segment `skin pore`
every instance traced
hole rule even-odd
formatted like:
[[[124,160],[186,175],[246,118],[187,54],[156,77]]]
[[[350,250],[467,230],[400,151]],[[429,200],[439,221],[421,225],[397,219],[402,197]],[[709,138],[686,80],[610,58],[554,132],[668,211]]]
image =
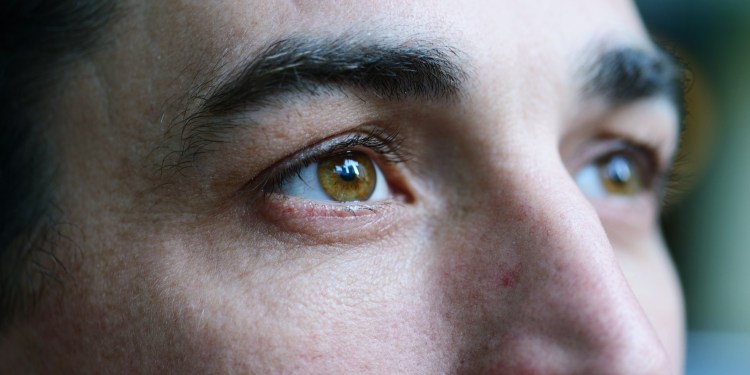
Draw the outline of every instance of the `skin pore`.
[[[677,145],[678,117],[674,103],[660,90],[622,99],[590,88],[591,66],[609,51],[627,49],[658,55],[629,1],[441,2],[261,2],[176,0],[159,2],[126,2],[112,30],[113,40],[76,65],[49,107],[56,124],[51,135],[60,153],[60,208],[78,230],[70,234],[79,248],[58,250],[69,270],[61,287],[48,290],[35,313],[13,328],[3,342],[0,367],[46,373],[543,373],[680,373],[683,359],[683,315],[680,288],[657,224],[661,186]],[[356,55],[372,51],[415,51],[419,63],[432,50],[441,62],[431,72],[448,80],[448,95],[421,95],[399,85],[395,91],[297,72],[285,77],[302,88],[287,89],[274,80],[267,91],[252,97],[258,75],[231,91],[226,86],[275,42],[299,40],[304,46],[337,44]],[[369,201],[333,202],[309,196],[306,188],[292,189],[305,169],[333,151],[359,153],[377,166],[384,195]],[[609,165],[615,155],[625,159],[641,180],[634,194],[601,193],[600,180],[581,172]],[[365,68],[340,68],[362,79],[398,75],[361,62]],[[216,105],[221,94],[234,100],[231,105]]]

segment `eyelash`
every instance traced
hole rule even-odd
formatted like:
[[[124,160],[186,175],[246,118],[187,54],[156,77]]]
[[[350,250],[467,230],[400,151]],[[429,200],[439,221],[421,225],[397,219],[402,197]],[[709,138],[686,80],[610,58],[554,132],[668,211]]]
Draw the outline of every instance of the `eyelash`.
[[[362,150],[368,153],[374,153],[377,157],[375,163],[385,163],[386,166],[401,163],[408,160],[408,155],[403,146],[403,139],[397,131],[387,131],[381,128],[373,128],[360,133],[349,134],[339,139],[333,139],[320,145],[311,148],[300,153],[291,160],[282,162],[279,170],[271,174],[255,185],[257,191],[261,192],[266,197],[282,189],[282,184],[289,179],[299,175],[302,169],[314,163],[325,159],[342,155],[355,150]]]

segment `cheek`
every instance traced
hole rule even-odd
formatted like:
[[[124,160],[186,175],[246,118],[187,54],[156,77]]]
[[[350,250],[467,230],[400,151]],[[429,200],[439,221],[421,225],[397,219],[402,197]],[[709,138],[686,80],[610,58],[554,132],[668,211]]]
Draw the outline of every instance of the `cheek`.
[[[417,260],[403,255],[416,252],[405,244],[391,247],[382,245],[377,248],[305,248],[306,256],[263,264],[238,260],[248,250],[225,249],[220,259],[208,259],[176,253],[174,257],[161,259],[159,290],[163,299],[157,303],[163,315],[179,317],[179,329],[192,359],[211,365],[213,369],[240,369],[254,373],[310,372],[315,373],[396,373],[408,369],[418,372],[438,373],[447,371],[448,331],[431,305],[433,299],[424,288],[425,280]],[[256,251],[271,253],[277,249],[264,248]]]
[[[684,354],[684,332],[685,328],[684,311],[681,288],[677,274],[661,236],[657,232],[639,241],[619,246],[615,244],[618,260],[631,288],[658,334],[667,351],[676,363],[682,363]]]

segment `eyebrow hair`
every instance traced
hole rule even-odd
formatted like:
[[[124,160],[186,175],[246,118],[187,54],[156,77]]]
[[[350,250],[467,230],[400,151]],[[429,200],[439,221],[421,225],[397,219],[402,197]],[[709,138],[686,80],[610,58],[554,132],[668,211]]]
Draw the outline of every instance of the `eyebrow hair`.
[[[463,84],[469,75],[457,63],[459,53],[455,48],[421,41],[391,45],[384,43],[369,43],[348,39],[333,39],[287,38],[273,43],[262,49],[257,55],[238,65],[213,84],[203,83],[201,87],[214,87],[205,94],[196,96],[199,101],[198,109],[183,117],[179,150],[166,156],[160,168],[171,167],[181,170],[192,165],[198,155],[211,151],[215,144],[226,143],[231,130],[239,125],[221,117],[242,112],[247,113],[267,106],[287,94],[298,93],[314,95],[323,87],[360,89],[390,100],[412,98],[426,100],[452,100],[460,97]],[[666,53],[626,47],[600,52],[593,64],[587,66],[589,74],[584,90],[591,95],[601,96],[617,106],[643,98],[665,95],[673,102],[681,115],[684,111],[680,69]]]
[[[672,101],[681,114],[683,110],[683,78],[682,71],[673,58],[661,51],[651,51],[629,47],[622,47],[609,50],[600,54],[592,65],[586,68],[591,72],[586,84],[586,90],[589,95],[602,96],[614,105],[624,104],[638,100],[653,97],[662,96]]]
[[[219,118],[236,113],[246,113],[263,108],[285,95],[296,93],[314,95],[326,87],[361,90],[389,100],[403,100],[409,98],[424,100],[453,100],[459,98],[467,74],[456,62],[460,53],[452,47],[420,41],[390,45],[384,42],[372,43],[350,39],[332,39],[288,38],[275,42],[264,48],[253,57],[233,68],[214,84],[202,83],[201,87],[213,87],[206,93],[196,96],[199,102],[197,110],[189,114],[183,112],[179,151],[170,154],[165,159],[177,156],[177,160],[162,161],[162,167],[171,166],[180,169],[191,165],[197,156],[210,150],[212,144],[226,142],[228,133],[238,125]]]
[[[411,46],[394,46],[359,43],[349,40],[312,40],[292,38],[275,42],[263,50],[254,58],[242,65],[228,76],[204,103],[204,110],[213,113],[221,113],[259,104],[276,95],[294,92],[313,93],[322,85],[341,86],[367,90],[389,99],[402,99],[409,97],[424,99],[449,99],[457,97],[466,74],[454,61],[457,55],[456,49],[445,46],[437,46],[416,42]]]

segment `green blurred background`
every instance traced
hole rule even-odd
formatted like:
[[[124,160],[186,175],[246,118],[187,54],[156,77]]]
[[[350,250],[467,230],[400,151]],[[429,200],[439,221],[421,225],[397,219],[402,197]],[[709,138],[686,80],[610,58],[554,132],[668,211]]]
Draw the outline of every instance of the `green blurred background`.
[[[695,179],[686,179],[690,189],[675,206],[667,209],[663,220],[665,232],[684,286],[688,315],[688,374],[750,374],[750,125],[746,124],[750,117],[750,0],[637,0],[638,5],[646,24],[657,39],[665,39],[670,49],[676,49],[692,73],[693,79],[688,94],[692,103],[688,108],[686,143],[683,157]]]

